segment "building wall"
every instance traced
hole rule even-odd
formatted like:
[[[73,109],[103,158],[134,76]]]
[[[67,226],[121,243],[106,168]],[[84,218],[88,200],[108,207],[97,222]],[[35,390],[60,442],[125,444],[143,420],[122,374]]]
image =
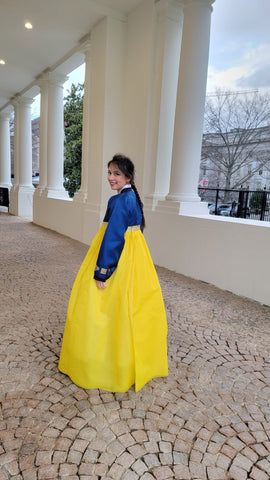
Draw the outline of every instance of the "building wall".
[[[270,222],[262,222],[221,217],[207,216],[196,217],[163,213],[145,209],[145,213],[147,225],[145,235],[154,263],[192,278],[210,283],[220,288],[265,304],[270,306],[269,274],[270,256]],[[37,223],[60,233],[66,235],[90,245],[97,229],[92,212],[86,208],[84,209],[77,202],[49,199],[44,203],[41,198],[37,198],[34,203],[34,209],[38,209],[39,217],[43,219]]]
[[[151,253],[156,264],[190,277],[210,283],[222,289],[230,291],[236,294],[253,299],[266,305],[270,305],[269,273],[270,257],[269,243],[270,239],[270,222],[262,222],[211,216],[197,217],[163,214],[156,212],[146,212],[147,227],[145,234]]]
[[[244,188],[249,188],[249,190],[263,189],[265,186],[267,190],[270,190],[270,126],[257,129],[260,133],[260,137],[255,148],[253,143],[247,144],[245,148],[245,155],[250,152],[245,163],[232,177],[231,185],[243,179],[242,184]],[[227,151],[222,144],[220,135],[210,134],[203,135],[202,150],[202,157],[200,169],[200,175],[199,180],[208,179],[208,186],[214,188],[219,184],[219,188],[225,188],[225,179],[223,175],[219,173],[218,166],[213,164],[210,160],[204,157],[204,149],[208,142],[216,145],[217,150],[224,150],[226,155]],[[251,177],[245,180],[250,170],[255,172]],[[258,164],[265,163],[266,159],[266,164],[262,166],[259,170],[255,171]],[[233,141],[234,134],[232,134],[232,139]]]

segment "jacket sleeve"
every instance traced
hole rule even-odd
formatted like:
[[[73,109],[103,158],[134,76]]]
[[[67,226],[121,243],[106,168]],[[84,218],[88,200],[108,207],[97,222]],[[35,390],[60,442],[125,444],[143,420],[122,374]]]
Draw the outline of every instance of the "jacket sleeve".
[[[105,282],[112,274],[116,268],[125,243],[125,233],[128,227],[129,215],[129,209],[127,204],[125,195],[120,194],[112,206],[111,214],[108,223],[100,249],[94,274],[94,279]],[[106,214],[104,219],[106,222]]]

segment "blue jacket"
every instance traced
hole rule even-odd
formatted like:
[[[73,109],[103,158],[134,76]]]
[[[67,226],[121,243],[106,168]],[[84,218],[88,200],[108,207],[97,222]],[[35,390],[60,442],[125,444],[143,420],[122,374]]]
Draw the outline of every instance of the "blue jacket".
[[[99,253],[95,270],[94,277],[96,280],[105,281],[112,275],[116,268],[125,243],[125,232],[129,226],[141,225],[142,219],[141,209],[134,191],[130,188],[124,188],[119,194],[112,196],[109,200],[105,216],[103,221],[108,222]]]

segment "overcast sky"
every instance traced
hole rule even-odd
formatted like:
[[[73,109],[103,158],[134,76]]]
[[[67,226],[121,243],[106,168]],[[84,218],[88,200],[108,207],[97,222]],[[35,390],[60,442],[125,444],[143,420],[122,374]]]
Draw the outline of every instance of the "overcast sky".
[[[234,90],[267,89],[270,93],[270,0],[216,0],[213,6],[211,29],[207,93],[215,92],[216,87]],[[69,75],[69,79],[65,85],[65,96],[72,83],[84,82],[84,64],[75,71]],[[39,114],[39,100],[37,99],[34,106],[35,116]]]
[[[270,90],[270,0],[216,0],[213,7],[211,30],[209,63],[208,82],[207,88],[208,92],[214,91],[216,86],[222,88],[229,88],[234,90],[249,89],[257,88]]]
[[[267,88],[270,92],[270,0],[216,0],[213,7],[211,26],[208,79],[207,88],[208,92],[213,92],[217,87],[235,90],[263,89]],[[84,81],[84,66],[69,76],[69,80],[65,86],[69,89],[72,82]]]

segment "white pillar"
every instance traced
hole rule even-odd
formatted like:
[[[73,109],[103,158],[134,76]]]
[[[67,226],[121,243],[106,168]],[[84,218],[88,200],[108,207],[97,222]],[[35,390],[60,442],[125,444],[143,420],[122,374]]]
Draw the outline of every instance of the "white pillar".
[[[18,100],[13,101],[14,111],[14,143],[13,147],[14,151],[14,179],[13,186],[14,188],[18,187],[19,183],[19,104]]]
[[[148,192],[151,192],[145,197],[153,199],[155,205],[157,200],[164,199],[169,190],[173,135],[179,65],[183,20],[183,7],[179,4],[172,0],[159,0],[156,4],[157,20],[156,18],[155,59],[153,95],[152,130],[153,138],[148,173]]]
[[[39,153],[39,184],[35,191],[35,196],[40,196],[44,191],[47,185],[47,139],[48,107],[48,79],[46,75],[39,80],[40,94],[40,123],[39,146],[40,144]]]
[[[14,110],[14,131],[13,154],[13,161],[14,177],[13,184],[10,191],[10,203],[9,212],[14,215],[18,215],[18,199],[19,177],[19,103],[18,99],[14,99],[12,103]]]
[[[68,195],[63,186],[63,172],[64,150],[64,127],[63,104],[63,84],[67,78],[63,75],[52,72],[49,76],[48,93],[48,113],[47,136],[48,141],[47,146],[47,186],[45,190],[47,197],[68,199]]]
[[[75,193],[74,197],[74,201],[79,202],[85,203],[87,201],[88,179],[88,171],[89,149],[89,139],[90,135],[89,124],[90,98],[90,85],[91,63],[91,45],[89,41],[86,45],[84,50],[85,54],[85,74],[84,87],[83,110],[83,117],[82,140],[82,149],[81,172],[81,186],[78,192]]]
[[[33,211],[33,198],[34,188],[32,182],[32,133],[31,110],[32,98],[21,97],[19,100],[19,177],[18,200],[18,216],[23,216],[32,217]]]
[[[10,193],[10,212],[15,215],[22,216],[32,217],[33,211],[33,198],[34,188],[32,184],[32,134],[31,111],[32,98],[22,97],[18,97],[14,102],[15,111],[14,134],[14,170],[15,174],[14,183]]]
[[[178,202],[178,209],[180,214],[207,213],[207,204],[201,203],[197,192],[199,173],[204,114],[209,48],[211,13],[213,0],[186,0],[184,10],[184,20],[177,99],[175,120],[170,189],[167,200]]]
[[[1,113],[0,116],[0,186],[10,188],[11,186],[11,165],[10,144],[10,130],[9,126],[10,114],[8,113]]]
[[[124,65],[125,59],[126,26],[124,22],[114,18],[106,17],[94,27],[91,33],[91,78],[89,107],[89,143],[88,176],[87,208],[94,214],[98,224],[103,216],[108,197],[111,193],[107,180],[107,163],[115,153],[121,151],[123,143],[123,129],[124,121],[123,117],[125,77]]]
[[[34,190],[32,183],[32,133],[31,110],[31,106],[33,99],[22,97],[20,99],[19,134],[19,183],[20,187],[28,187],[32,190]]]

